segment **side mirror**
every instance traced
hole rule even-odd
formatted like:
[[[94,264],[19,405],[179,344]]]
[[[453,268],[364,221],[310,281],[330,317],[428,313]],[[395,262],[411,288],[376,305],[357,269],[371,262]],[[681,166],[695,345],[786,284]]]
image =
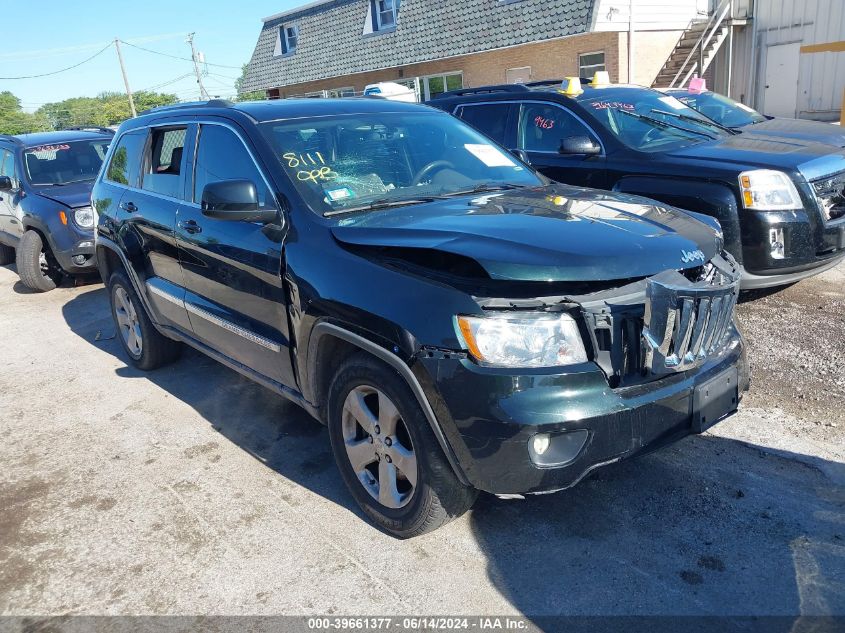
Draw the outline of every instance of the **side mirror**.
[[[526,164],[530,165],[530,161],[527,152],[521,149],[511,149],[510,152],[521,161]]]
[[[9,176],[0,176],[0,191],[9,192],[13,191],[14,187],[13,186],[13,182]]]
[[[275,209],[261,209],[255,184],[248,180],[225,180],[209,183],[204,187],[201,199],[201,206],[203,215],[217,219],[235,221],[251,221],[267,223],[274,221],[278,215]]]
[[[601,153],[601,147],[587,136],[573,136],[562,139],[559,150],[559,154],[574,155],[597,155]]]

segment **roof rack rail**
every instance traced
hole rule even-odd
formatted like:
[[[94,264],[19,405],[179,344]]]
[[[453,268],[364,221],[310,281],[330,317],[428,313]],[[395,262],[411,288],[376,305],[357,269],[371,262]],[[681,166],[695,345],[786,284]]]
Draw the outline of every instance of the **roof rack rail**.
[[[563,79],[549,79],[545,80],[540,80],[528,82],[523,85],[530,87],[536,87],[558,85],[556,86],[562,85]]]
[[[232,102],[224,99],[210,99],[212,100],[204,101],[184,102],[150,108],[139,113],[139,115],[144,115],[156,112],[155,113],[194,107],[216,107],[223,108],[230,107],[234,104]]]
[[[100,132],[106,134],[115,135],[115,130],[106,127],[93,125],[82,125],[80,126],[73,126],[64,128],[57,131],[89,131]]]
[[[23,145],[24,141],[16,136],[7,134],[0,134],[0,140],[4,140],[9,141],[18,145]]]
[[[479,87],[475,88],[466,88],[458,89],[442,93],[434,98],[437,99],[454,96],[460,96],[474,94],[480,94],[500,92],[527,91],[530,89],[523,84],[499,84]]]

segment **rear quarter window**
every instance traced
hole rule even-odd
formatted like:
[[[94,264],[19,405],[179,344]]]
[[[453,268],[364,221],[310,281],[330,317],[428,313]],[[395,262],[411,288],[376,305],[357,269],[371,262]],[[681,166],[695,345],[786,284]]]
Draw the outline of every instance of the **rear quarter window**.
[[[459,107],[456,113],[459,118],[500,144],[505,144],[510,103],[494,103],[492,104],[466,104]]]

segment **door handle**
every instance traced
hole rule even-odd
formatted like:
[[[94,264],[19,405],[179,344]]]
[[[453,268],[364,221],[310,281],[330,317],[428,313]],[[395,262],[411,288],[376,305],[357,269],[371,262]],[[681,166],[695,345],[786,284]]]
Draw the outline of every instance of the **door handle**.
[[[132,201],[124,203],[120,203],[120,208],[130,213],[138,212],[138,208]]]
[[[183,221],[179,221],[177,224],[178,228],[179,228],[190,234],[196,234],[202,232],[202,227],[194,220],[187,220]]]

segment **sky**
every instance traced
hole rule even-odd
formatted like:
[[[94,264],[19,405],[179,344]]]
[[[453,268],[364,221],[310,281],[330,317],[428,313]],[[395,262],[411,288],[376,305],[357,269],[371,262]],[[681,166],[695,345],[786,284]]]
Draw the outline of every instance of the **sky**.
[[[188,59],[184,61],[150,53],[122,44],[121,48],[131,89],[136,91],[159,86],[158,91],[176,94],[182,100],[199,99],[199,91],[190,58],[190,49],[184,38],[193,31],[196,49],[204,53],[206,62],[228,67],[208,66],[204,83],[211,96],[231,96],[242,65],[249,61],[262,26],[261,18],[305,4],[311,0],[250,0],[239,2],[219,0],[145,0],[140,3],[97,0],[76,0],[72,2],[26,0],[3,3],[3,44],[0,48],[0,77],[19,77],[51,72],[73,65],[93,55],[116,38],[137,46]],[[46,77],[18,80],[0,79],[0,92],[8,90],[20,98],[24,109],[32,112],[42,104],[79,96],[94,96],[103,91],[125,91],[115,50],[112,46],[91,61],[69,71]]]

